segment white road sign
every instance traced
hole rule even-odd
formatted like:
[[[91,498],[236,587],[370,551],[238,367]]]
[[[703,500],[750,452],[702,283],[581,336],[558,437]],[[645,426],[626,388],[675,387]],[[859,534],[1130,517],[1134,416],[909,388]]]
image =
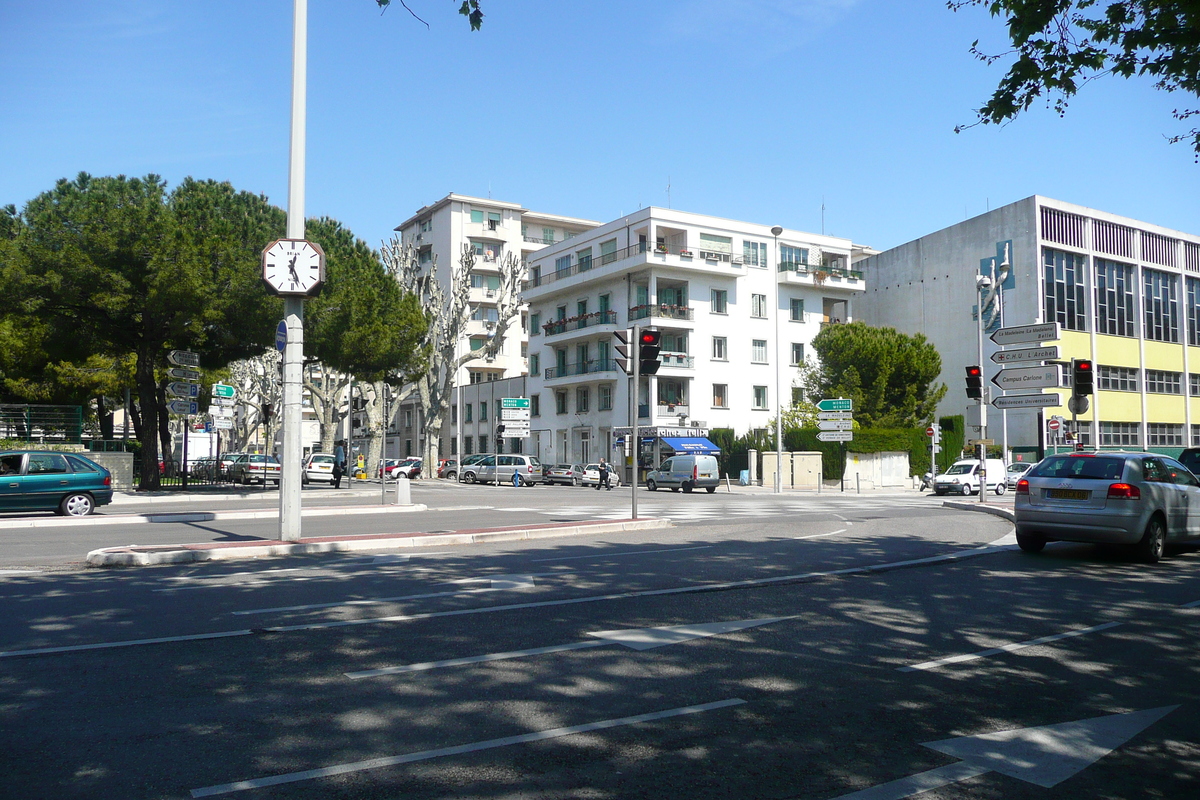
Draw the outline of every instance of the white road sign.
[[[527,408],[501,408],[501,419],[506,422],[512,420],[530,420],[530,410]]]
[[[1055,407],[1061,405],[1060,395],[1056,393],[1045,393],[1041,394],[1019,395],[1011,395],[994,398],[991,403],[994,407],[1003,409],[1010,408]]]
[[[231,407],[236,404],[235,398],[227,397],[213,396],[211,399],[211,403],[215,405]]]
[[[182,382],[170,382],[167,387],[167,393],[175,397],[194,399],[199,396],[200,388],[198,384]]]
[[[219,430],[231,430],[233,427],[233,421],[232,417],[214,417],[213,424],[214,429]]]
[[[1011,391],[1046,388],[1056,388],[1061,386],[1061,370],[1059,365],[1054,364],[1043,366],[1029,366],[1008,368],[1000,370],[996,375],[991,378],[991,382],[1002,390]]]
[[[199,413],[198,403],[186,400],[174,400],[167,403],[167,408],[170,413],[186,415],[194,415]]]
[[[1059,349],[1057,345],[1050,346],[1000,351],[993,352],[990,357],[994,363],[1002,364],[1051,360],[1059,359]]]
[[[187,368],[173,367],[166,370],[168,377],[178,380],[189,381],[198,381],[202,375],[198,370]]]
[[[820,431],[853,431],[853,420],[818,420],[818,427]]]
[[[818,411],[817,416],[818,420],[853,420],[853,411]]]
[[[216,417],[223,417],[232,418],[234,415],[234,410],[232,406],[209,405],[206,412],[211,416]]]
[[[172,365],[187,367],[199,367],[200,363],[198,354],[189,351],[173,350],[168,355],[168,360]]]
[[[1053,322],[1002,328],[991,334],[992,341],[1001,346],[1024,343],[1046,342],[1057,341],[1060,337],[1060,331],[1058,322]]]
[[[817,434],[818,440],[826,442],[837,441],[849,441],[853,440],[853,433],[848,431],[822,431]]]

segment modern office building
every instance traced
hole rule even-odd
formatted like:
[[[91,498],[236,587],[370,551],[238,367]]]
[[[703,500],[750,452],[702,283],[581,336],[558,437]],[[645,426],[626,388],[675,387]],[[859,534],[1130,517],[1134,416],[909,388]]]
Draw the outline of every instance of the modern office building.
[[[510,254],[523,261],[540,249],[570,239],[598,225],[595,221],[529,211],[518,204],[451,193],[434,203],[423,207],[395,228],[404,243],[415,244],[421,264],[435,266],[438,279],[448,291],[452,270],[458,265],[464,246],[473,249],[476,263],[469,277],[472,318],[460,347],[462,353],[481,349],[494,333],[498,319],[497,296],[501,264]],[[460,372],[459,385],[469,385],[524,375],[527,371],[527,315],[523,308],[519,319],[509,325],[502,350],[493,357],[468,360]],[[423,414],[413,393],[403,397],[398,413],[402,419],[413,418],[413,426],[402,425],[399,438],[401,454],[411,449],[416,454],[423,452]],[[457,453],[457,431],[448,421],[442,432],[442,457]]]
[[[656,327],[662,334],[662,364],[657,374],[641,378],[637,396],[639,424],[650,428],[641,459],[656,460],[673,436],[705,436],[710,428],[730,427],[740,434],[770,425],[782,403],[790,403],[796,368],[811,356],[811,341],[823,325],[850,321],[857,315],[854,304],[866,286],[861,274],[850,267],[860,249],[845,239],[655,207],[649,207],[532,253],[523,295],[529,314],[529,381],[532,435],[525,450],[546,462],[586,462],[615,455],[621,427],[629,426],[629,380],[614,361],[614,332],[636,325]]]
[[[1091,359],[1095,367],[1095,391],[1086,413],[1079,414],[1078,438],[1088,447],[1151,448],[1171,452],[1200,443],[1200,237],[1042,196],[1032,196],[867,258],[855,265],[864,272],[869,288],[858,307],[860,320],[927,336],[939,349],[948,393],[939,410],[945,414],[962,414],[975,404],[966,397],[964,367],[979,363],[977,306],[980,301],[977,275],[994,276],[1007,257],[1010,269],[995,305],[984,302],[984,321],[987,328],[1057,322],[1061,330],[1058,360],[1068,382],[1072,358]],[[1063,405],[988,413],[988,438],[1016,447],[1037,448],[1047,438],[1046,421],[1056,415],[1071,420],[1069,387],[1057,390]],[[984,336],[984,386],[1001,395],[990,379],[1001,369],[992,356],[999,348]]]

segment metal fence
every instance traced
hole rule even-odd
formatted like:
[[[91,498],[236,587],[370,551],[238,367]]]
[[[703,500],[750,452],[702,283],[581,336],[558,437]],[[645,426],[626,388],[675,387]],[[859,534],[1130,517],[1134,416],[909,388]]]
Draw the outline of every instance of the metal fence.
[[[0,439],[16,440],[33,444],[80,444],[83,432],[82,407],[76,406],[0,404]]]

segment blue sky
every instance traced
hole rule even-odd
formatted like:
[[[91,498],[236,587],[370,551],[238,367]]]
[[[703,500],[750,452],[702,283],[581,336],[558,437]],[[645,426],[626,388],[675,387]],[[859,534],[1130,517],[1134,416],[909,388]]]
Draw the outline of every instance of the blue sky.
[[[1183,130],[1169,113],[1189,100],[1157,92],[1146,80],[1095,82],[1073,101],[1065,120],[1040,105],[1005,127],[981,126],[955,135],[955,124],[970,122],[1003,73],[971,58],[969,45],[1003,49],[1003,24],[977,9],[954,13],[940,0],[611,0],[589,2],[484,0],[485,26],[473,34],[452,0],[409,0],[431,27],[414,20],[397,1],[382,15],[372,0],[310,0],[307,214],[335,216],[374,247],[416,209],[453,191],[522,203],[529,209],[607,221],[646,205],[668,205],[691,211],[818,232],[825,232],[884,249],[1036,193],[1200,234],[1200,172],[1187,145],[1169,145],[1164,137]],[[104,2],[0,0],[0,165],[0,204],[25,202],[75,173],[161,175],[173,186],[186,176],[220,179],[286,206],[291,55],[291,0],[109,0]]]

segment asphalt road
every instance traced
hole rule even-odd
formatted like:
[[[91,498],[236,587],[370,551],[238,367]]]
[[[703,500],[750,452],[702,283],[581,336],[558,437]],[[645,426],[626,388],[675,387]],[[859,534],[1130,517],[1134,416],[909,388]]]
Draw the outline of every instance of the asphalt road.
[[[1004,546],[1012,526],[991,516],[947,510],[917,495],[803,498],[667,495],[677,527],[651,532],[375,554],[288,558],[236,563],[6,576],[0,583],[0,754],[7,796],[69,798],[633,798],[837,798],[875,786],[874,800],[932,787],[921,798],[1183,798],[1196,796],[1200,746],[1197,718],[1197,553],[1183,554],[1151,567],[1091,547],[1056,544],[1034,557]],[[616,496],[566,488],[524,490],[465,513],[509,520],[509,514],[617,514]],[[552,509],[525,500],[543,493]]]

